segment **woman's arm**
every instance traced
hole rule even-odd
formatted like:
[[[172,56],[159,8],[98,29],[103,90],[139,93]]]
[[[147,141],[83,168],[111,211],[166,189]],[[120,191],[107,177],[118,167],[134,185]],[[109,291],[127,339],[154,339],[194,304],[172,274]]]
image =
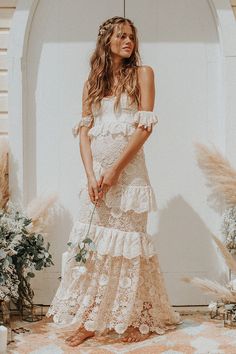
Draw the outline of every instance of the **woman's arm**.
[[[93,165],[92,154],[91,152],[90,139],[88,135],[88,131],[89,131],[92,125],[92,121],[90,125],[89,123],[89,126],[81,126],[79,130],[79,140],[80,152],[83,163],[87,177],[88,178],[94,176]],[[88,114],[88,112],[86,108],[85,101],[87,97],[88,94],[87,81],[86,81],[83,88],[82,103],[82,118],[84,118],[91,114],[92,113]]]
[[[107,191],[109,187],[117,182],[119,175],[126,165],[130,162],[141,147],[148,138],[153,130],[151,125],[147,127],[147,129],[142,126],[138,127],[132,135],[126,147],[122,152],[120,156],[115,162],[112,167],[105,172],[98,182],[101,186],[103,190]],[[152,111],[154,106],[155,95],[155,91],[154,72],[150,66],[144,66],[139,68],[138,73],[138,79],[140,87],[141,95],[141,99],[140,104],[138,108],[139,111]]]
[[[148,66],[143,67],[139,68],[138,77],[140,87],[141,95],[141,99],[140,104],[138,110],[141,111],[152,111],[154,106],[155,94],[154,72],[153,72],[152,68]],[[118,160],[114,163],[113,167],[119,174],[123,169],[131,160],[149,137],[152,131],[151,126],[147,131],[142,125],[133,133],[126,147],[120,156]]]
[[[94,203],[99,199],[98,186],[99,188],[93,169],[93,161],[90,142],[90,139],[88,135],[88,131],[92,126],[93,121],[88,125],[88,123],[79,127],[79,140],[80,152],[84,167],[87,176],[88,182],[88,191],[90,199]],[[87,81],[86,81],[83,88],[82,105],[82,119],[86,117],[92,117],[91,112],[88,112],[85,101],[87,97],[88,93]]]

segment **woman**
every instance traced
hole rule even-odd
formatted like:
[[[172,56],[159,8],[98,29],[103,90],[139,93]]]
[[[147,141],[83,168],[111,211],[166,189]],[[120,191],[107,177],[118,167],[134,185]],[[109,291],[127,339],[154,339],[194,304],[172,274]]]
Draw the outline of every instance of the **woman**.
[[[143,340],[149,337],[152,332],[163,334],[167,329],[174,328],[181,322],[179,313],[173,310],[169,302],[157,257],[151,238],[146,232],[148,212],[157,210],[155,196],[150,183],[146,166],[143,145],[150,135],[154,126],[157,122],[157,117],[153,112],[155,92],[153,71],[151,67],[140,65],[137,34],[136,29],[131,20],[116,16],[106,21],[100,26],[96,48],[91,58],[91,70],[83,90],[83,109],[81,121],[74,129],[75,136],[79,135],[81,155],[87,178],[80,192],[80,206],[79,217],[73,227],[70,237],[69,258],[59,288],[48,312],[48,316],[53,314],[55,322],[63,324],[75,324],[77,327],[72,336],[66,339],[69,345],[76,346],[86,339],[97,334],[106,333],[113,330],[121,335],[120,340],[126,342]],[[71,260],[76,253],[76,247],[83,239],[89,224],[92,208],[94,213],[89,234],[95,245],[95,249],[89,252],[85,268],[76,266],[76,260]]]

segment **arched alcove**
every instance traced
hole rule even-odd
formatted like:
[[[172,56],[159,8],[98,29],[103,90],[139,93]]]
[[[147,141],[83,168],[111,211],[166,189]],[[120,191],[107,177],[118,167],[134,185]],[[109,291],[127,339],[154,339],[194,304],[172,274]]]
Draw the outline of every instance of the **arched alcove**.
[[[77,208],[79,186],[83,169],[79,153],[78,140],[73,139],[71,129],[80,116],[82,87],[88,71],[88,60],[93,48],[99,24],[108,17],[125,14],[135,22],[139,33],[143,63],[153,67],[156,75],[156,110],[159,116],[159,125],[145,145],[146,155],[152,184],[156,192],[159,209],[158,215],[151,215],[149,225],[154,237],[172,303],[178,305],[206,304],[207,300],[200,292],[187,286],[179,280],[182,275],[196,275],[220,278],[224,276],[224,270],[220,268],[209,237],[210,231],[218,232],[219,217],[206,203],[206,189],[204,180],[196,165],[193,146],[194,141],[212,142],[230,157],[234,148],[230,128],[233,122],[228,110],[232,106],[229,91],[232,87],[229,74],[235,75],[236,69],[234,44],[227,39],[235,30],[232,24],[233,15],[229,1],[183,0],[176,2],[168,0],[126,0],[124,10],[124,2],[103,0],[97,4],[93,1],[71,1],[69,7],[67,1],[27,1],[19,0],[13,22],[11,37],[10,61],[12,70],[10,81],[10,130],[9,135],[11,146],[11,182],[13,199],[20,198],[25,204],[32,198],[44,191],[57,191],[63,210],[50,234],[50,240],[56,266],[40,275],[36,293],[40,302],[49,303],[57,285],[57,278],[60,272],[61,254],[65,247]],[[46,283],[49,290],[47,295],[43,290]]]

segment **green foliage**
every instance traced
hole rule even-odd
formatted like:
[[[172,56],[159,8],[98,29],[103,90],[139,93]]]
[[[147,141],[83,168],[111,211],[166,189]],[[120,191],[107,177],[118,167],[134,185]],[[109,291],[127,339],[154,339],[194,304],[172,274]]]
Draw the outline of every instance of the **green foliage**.
[[[49,252],[50,243],[45,244],[44,238],[42,234],[30,231],[32,224],[32,220],[30,219],[12,203],[9,202],[6,209],[0,211],[0,300],[12,299],[20,309],[23,304],[32,304],[32,301],[34,294],[30,284],[30,279],[35,276],[35,271],[40,270],[53,264],[52,260],[52,256]]]

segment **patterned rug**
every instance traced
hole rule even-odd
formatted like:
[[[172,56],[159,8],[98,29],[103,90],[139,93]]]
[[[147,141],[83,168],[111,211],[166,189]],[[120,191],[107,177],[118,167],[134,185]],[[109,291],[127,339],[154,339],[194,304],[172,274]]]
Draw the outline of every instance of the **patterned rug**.
[[[105,337],[88,339],[77,347],[72,348],[65,344],[64,340],[70,333],[65,333],[65,330],[57,327],[50,319],[44,318],[40,322],[31,323],[15,321],[12,326],[18,333],[13,332],[12,336],[13,342],[8,345],[8,354],[70,354],[74,353],[89,354],[115,354],[120,353],[143,354],[226,354],[236,354],[236,329],[224,327],[222,320],[212,320],[207,313],[198,312],[191,314],[182,314],[183,323],[179,325],[176,330],[171,330],[162,335],[156,335],[154,334],[147,339],[141,342],[131,343],[117,343],[118,334],[115,333]]]

